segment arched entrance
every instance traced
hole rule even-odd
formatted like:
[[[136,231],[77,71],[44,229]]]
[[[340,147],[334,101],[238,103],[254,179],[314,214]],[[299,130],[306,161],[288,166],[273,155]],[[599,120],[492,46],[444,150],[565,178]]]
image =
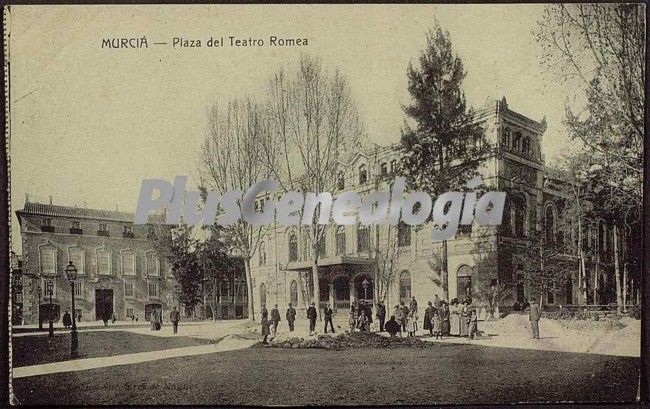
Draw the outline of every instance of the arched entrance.
[[[346,276],[338,276],[333,280],[334,298],[334,309],[346,309],[346,310],[350,308],[350,293],[349,278]]]

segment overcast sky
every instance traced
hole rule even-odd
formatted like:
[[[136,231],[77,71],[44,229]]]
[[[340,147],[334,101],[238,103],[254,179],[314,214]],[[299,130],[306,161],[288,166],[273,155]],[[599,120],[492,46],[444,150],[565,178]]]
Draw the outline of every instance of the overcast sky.
[[[26,192],[33,201],[46,202],[51,194],[55,204],[73,205],[134,211],[143,178],[163,178],[171,181],[175,175],[195,175],[198,148],[205,134],[206,110],[212,102],[261,93],[268,75],[283,65],[295,64],[303,51],[321,58],[326,68],[339,68],[348,78],[370,138],[380,144],[397,143],[403,118],[401,105],[408,102],[406,70],[409,61],[417,58],[435,17],[450,33],[453,45],[468,71],[464,86],[469,103],[479,108],[487,97],[500,98],[505,95],[510,108],[538,121],[545,115],[549,124],[542,147],[548,162],[570,146],[561,123],[567,98],[573,105],[574,92],[549,81],[540,66],[533,32],[544,5],[303,5],[218,6],[12,6],[10,19],[11,103],[11,196],[13,211],[23,208]],[[308,38],[309,47],[207,48],[204,41],[210,37],[267,38],[271,36]],[[149,49],[101,49],[102,38],[147,37]],[[204,47],[183,49],[151,44],[155,42],[171,42],[173,37],[202,40]],[[15,216],[13,241],[20,253]]]

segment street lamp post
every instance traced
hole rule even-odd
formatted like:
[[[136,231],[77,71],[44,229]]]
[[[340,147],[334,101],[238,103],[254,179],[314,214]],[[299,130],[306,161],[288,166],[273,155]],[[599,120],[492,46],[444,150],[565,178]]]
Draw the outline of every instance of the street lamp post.
[[[40,285],[36,288],[36,292],[38,297],[38,318],[39,330],[43,330],[42,320],[41,311],[41,305],[42,289]]]
[[[369,284],[368,280],[365,277],[361,284],[364,290],[364,301],[367,300],[367,288]]]
[[[72,318],[71,341],[71,358],[78,358],[78,338],[76,326],[76,318],[74,294],[74,284],[77,277],[77,269],[71,260],[65,270],[66,277],[70,283],[71,287],[71,298]]]
[[[53,285],[50,285],[48,290],[49,294],[50,303],[49,307],[49,336],[50,338],[54,337],[53,316],[53,288],[54,290]]]

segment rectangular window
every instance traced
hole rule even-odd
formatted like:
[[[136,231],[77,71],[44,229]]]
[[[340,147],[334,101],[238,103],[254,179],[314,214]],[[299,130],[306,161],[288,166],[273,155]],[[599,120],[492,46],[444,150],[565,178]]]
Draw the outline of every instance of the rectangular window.
[[[122,252],[122,275],[133,276],[136,274],[135,267],[135,253],[131,252]]]
[[[158,297],[158,283],[156,282],[149,282],[148,285],[148,293],[149,297]]]
[[[47,219],[42,219],[42,226],[46,226],[47,227],[52,226],[52,219],[46,218]]]
[[[126,225],[124,226],[123,227],[123,238],[134,238],[134,236],[133,229],[131,225]]]
[[[134,284],[130,282],[126,282],[125,284],[124,282],[124,293],[125,297],[134,297]]]
[[[69,249],[69,260],[73,262],[73,263],[77,269],[77,275],[85,275],[85,253],[83,249],[75,247]]]
[[[56,274],[56,249],[53,247],[41,247],[39,250],[41,273],[46,274]]]
[[[50,279],[46,279],[48,280],[43,280],[43,290],[44,288],[43,294],[44,298],[45,298],[49,299],[51,295],[52,298],[56,298],[56,288],[55,281]]]
[[[99,230],[102,231],[108,231],[108,227],[106,223],[99,223]]]
[[[74,293],[75,297],[82,298],[84,297],[83,284],[83,282],[79,281],[75,281],[74,286]]]
[[[106,250],[97,250],[97,273],[100,275],[111,275],[111,256],[110,251]]]
[[[152,252],[146,253],[146,264],[147,276],[152,276],[156,277],[160,276],[160,262],[157,256]]]
[[[80,222],[78,221],[72,221],[71,224],[71,228],[74,229],[80,229]]]

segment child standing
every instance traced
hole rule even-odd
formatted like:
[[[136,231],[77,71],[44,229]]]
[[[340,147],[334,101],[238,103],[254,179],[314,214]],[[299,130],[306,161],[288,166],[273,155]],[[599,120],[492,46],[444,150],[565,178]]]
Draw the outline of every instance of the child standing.
[[[418,328],[417,327],[417,318],[415,315],[415,311],[411,310],[408,316],[407,322],[407,326],[406,326],[408,334],[408,337],[415,337]]]
[[[432,319],[432,323],[433,335],[436,339],[440,339],[441,335],[442,335],[441,326],[441,319],[438,310],[434,310]]]
[[[473,309],[470,316],[469,323],[469,331],[468,329],[469,334],[468,335],[469,339],[475,339],[475,338],[477,334],[477,310]]]

